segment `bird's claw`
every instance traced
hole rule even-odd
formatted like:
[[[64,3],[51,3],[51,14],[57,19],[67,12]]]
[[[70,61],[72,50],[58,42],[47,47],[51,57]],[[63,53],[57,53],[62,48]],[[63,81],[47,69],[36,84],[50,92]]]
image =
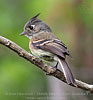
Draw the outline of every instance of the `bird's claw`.
[[[51,67],[50,67],[48,71],[47,70],[46,75],[48,75],[52,74],[56,72],[57,68]]]

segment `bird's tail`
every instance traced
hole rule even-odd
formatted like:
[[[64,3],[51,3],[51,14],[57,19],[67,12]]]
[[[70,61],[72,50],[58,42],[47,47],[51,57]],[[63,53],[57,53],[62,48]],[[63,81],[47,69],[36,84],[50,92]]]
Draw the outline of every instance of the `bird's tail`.
[[[72,85],[77,86],[75,80],[71,71],[68,64],[65,59],[59,58],[58,57],[59,63],[59,65],[62,69],[65,76],[66,80],[68,84],[74,84]]]

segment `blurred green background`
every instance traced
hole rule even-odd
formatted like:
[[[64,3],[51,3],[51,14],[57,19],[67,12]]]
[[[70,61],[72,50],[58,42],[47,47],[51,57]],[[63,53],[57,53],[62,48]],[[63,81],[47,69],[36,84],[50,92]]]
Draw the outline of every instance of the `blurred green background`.
[[[75,76],[75,77],[88,83],[93,84],[93,0],[0,0],[0,35],[1,35],[13,41],[29,52],[30,52],[28,45],[29,41],[29,39],[28,38],[19,36],[19,35],[23,30],[24,25],[30,18],[34,16],[38,13],[42,14],[38,17],[41,19],[45,22],[51,27],[53,31],[68,47],[68,48],[72,55],[73,59],[71,60],[68,58],[70,64],[72,69]],[[43,72],[38,68],[32,64],[20,57],[12,51],[4,46],[0,45],[0,100],[27,100],[25,99],[34,100],[55,100],[53,99],[47,99],[49,91],[50,92],[49,88],[50,82],[49,84],[49,80]],[[84,97],[87,98],[83,100],[93,100],[92,95]],[[75,99],[70,99],[74,96],[72,94],[72,97],[68,99],[64,99],[64,100],[73,100]],[[40,97],[46,97],[42,99],[38,98],[35,98],[39,96]],[[39,95],[43,93],[45,93],[45,95]],[[54,84],[53,82],[50,84]],[[59,99],[59,100],[63,100],[63,99]],[[68,87],[70,86],[65,85]],[[34,98],[29,98],[32,97]]]

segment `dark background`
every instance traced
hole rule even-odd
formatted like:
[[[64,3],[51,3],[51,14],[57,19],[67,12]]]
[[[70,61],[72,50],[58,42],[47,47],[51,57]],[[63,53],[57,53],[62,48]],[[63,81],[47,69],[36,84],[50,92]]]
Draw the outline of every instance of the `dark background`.
[[[28,38],[19,36],[19,35],[23,30],[24,25],[30,18],[34,16],[38,13],[42,14],[38,17],[41,19],[49,25],[52,29],[54,33],[55,34],[67,45],[69,50],[72,55],[73,59],[72,60],[67,57],[74,75],[77,79],[81,80],[90,84],[93,84],[93,0],[0,0],[0,35],[1,35],[13,41],[29,52],[30,52],[28,45],[29,41],[29,39]],[[52,77],[49,77],[45,75],[45,73],[35,66],[22,58],[19,57],[19,56],[9,49],[1,45],[0,46],[0,100],[76,100],[81,99],[88,100],[92,100],[93,95],[91,94],[87,95],[87,92],[69,86]]]

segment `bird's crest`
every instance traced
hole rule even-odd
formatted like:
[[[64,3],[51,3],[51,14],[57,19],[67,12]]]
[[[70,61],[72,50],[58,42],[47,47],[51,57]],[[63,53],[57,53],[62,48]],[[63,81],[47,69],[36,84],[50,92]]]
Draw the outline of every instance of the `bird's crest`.
[[[31,18],[30,21],[33,22],[37,20],[37,18],[40,14],[39,12],[38,14]]]

